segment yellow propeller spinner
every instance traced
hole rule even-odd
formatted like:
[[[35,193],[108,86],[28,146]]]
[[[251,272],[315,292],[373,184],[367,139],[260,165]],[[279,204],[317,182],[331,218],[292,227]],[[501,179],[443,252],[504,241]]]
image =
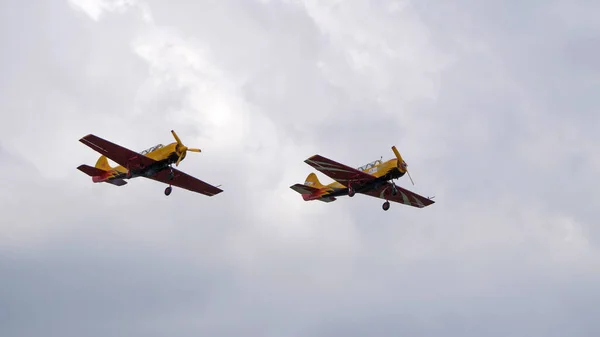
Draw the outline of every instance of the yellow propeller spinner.
[[[172,129],[171,132],[175,139],[177,143],[176,148],[176,152],[179,156],[176,164],[177,167],[180,162],[185,156],[187,151],[196,152],[201,152],[201,150],[196,148],[189,148],[182,143],[180,139],[177,135]]]
[[[399,152],[394,145],[393,147],[392,145],[392,149],[397,159],[397,166],[401,173],[402,172],[406,172],[408,175],[410,179],[412,184],[414,185],[414,182],[408,171],[406,162],[404,161]]]

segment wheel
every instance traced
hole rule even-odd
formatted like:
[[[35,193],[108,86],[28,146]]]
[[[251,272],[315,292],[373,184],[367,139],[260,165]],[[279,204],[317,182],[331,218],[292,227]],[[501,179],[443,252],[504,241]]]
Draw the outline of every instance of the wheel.
[[[164,192],[166,196],[169,196],[170,195],[172,191],[172,187],[170,186],[166,188]]]
[[[349,187],[348,190],[348,195],[349,197],[353,197],[355,194],[355,192],[353,188],[351,187]]]
[[[387,202],[383,203],[382,207],[384,211],[386,211],[390,208],[390,204],[389,201],[385,201]]]

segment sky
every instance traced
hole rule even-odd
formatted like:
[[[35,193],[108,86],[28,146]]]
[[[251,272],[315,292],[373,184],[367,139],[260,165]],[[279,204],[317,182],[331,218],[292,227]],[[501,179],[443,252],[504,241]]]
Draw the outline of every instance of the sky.
[[[600,336],[600,220],[599,145],[600,26],[598,1],[523,1],[251,0],[1,0],[0,5],[0,173],[4,177],[0,191],[0,335],[5,337],[54,336],[366,336]],[[392,145],[397,146],[408,164],[415,186],[404,176],[397,184],[425,196],[435,196],[436,203],[422,210],[394,203],[386,213],[381,208],[382,200],[359,195],[330,203],[306,202],[288,186],[302,182],[313,169],[302,161],[316,153],[356,168],[378,158],[393,159]],[[99,154],[77,141],[89,132],[136,151],[172,142],[172,128],[187,146],[202,148],[202,153],[189,153],[178,169],[224,189],[218,196],[207,197],[176,188],[167,198],[162,184],[139,178],[122,187],[96,183],[75,168],[81,164],[94,165]],[[332,181],[318,172],[322,183]]]

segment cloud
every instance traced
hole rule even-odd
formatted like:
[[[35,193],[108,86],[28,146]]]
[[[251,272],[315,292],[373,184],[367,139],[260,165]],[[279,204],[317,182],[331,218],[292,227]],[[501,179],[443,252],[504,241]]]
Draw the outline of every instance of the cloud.
[[[1,54],[0,109],[4,122],[0,126],[0,173],[7,178],[1,194],[3,220],[0,226],[0,275],[6,282],[0,293],[0,332],[3,336],[54,335],[257,335],[267,336],[396,334],[417,335],[563,335],[592,336],[598,333],[599,232],[595,228],[599,163],[594,158],[597,101],[591,93],[596,83],[593,42],[600,32],[592,19],[573,20],[576,5],[557,1],[546,5],[521,4],[517,15],[510,4],[474,5],[470,3],[335,1],[95,1],[71,0],[57,6],[19,4],[2,23],[0,37],[9,52]],[[311,169],[302,162],[315,152],[355,167],[391,153],[391,145],[399,146],[417,186],[400,184],[423,195],[435,194],[437,203],[423,210],[394,204],[389,212],[380,211],[381,200],[360,196],[328,204],[303,201],[289,186],[304,179]],[[135,150],[171,141],[170,130],[175,129],[186,145],[202,148],[203,153],[188,156],[180,169],[212,184],[222,184],[225,192],[210,199],[177,189],[166,199],[158,183],[137,178],[122,188],[93,184],[75,168],[82,163],[93,164],[99,155],[76,140],[90,132]]]

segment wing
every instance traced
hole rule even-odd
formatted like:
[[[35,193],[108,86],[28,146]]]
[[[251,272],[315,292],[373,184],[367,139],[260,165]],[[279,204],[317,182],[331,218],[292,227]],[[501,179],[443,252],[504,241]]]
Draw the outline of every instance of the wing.
[[[154,164],[155,160],[138,153],[105,140],[94,135],[90,134],[80,139],[80,142],[86,145],[122,166],[127,167],[132,165],[145,167]]]
[[[363,184],[372,181],[377,178],[369,174],[350,167],[339,163],[319,155],[315,155],[304,161],[309,165],[345,186],[348,186],[348,182]]]
[[[387,183],[376,189],[363,193],[368,195],[386,200],[420,208],[428,206],[434,203],[434,201],[428,198],[426,198],[396,185],[397,192],[396,196],[392,195],[392,183]]]
[[[173,168],[174,176],[172,180],[169,179],[169,169],[165,169],[157,173],[156,175],[147,178],[175,186],[195,192],[209,196],[212,196],[222,192],[222,190],[218,188]]]

